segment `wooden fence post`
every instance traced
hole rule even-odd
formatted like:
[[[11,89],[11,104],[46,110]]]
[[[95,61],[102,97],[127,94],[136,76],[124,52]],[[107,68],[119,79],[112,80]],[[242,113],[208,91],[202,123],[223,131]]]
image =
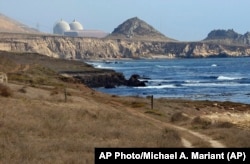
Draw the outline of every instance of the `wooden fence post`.
[[[67,91],[65,87],[64,89],[65,101],[66,103],[67,101]]]
[[[151,109],[153,110],[154,103],[153,100],[153,94],[151,97]]]

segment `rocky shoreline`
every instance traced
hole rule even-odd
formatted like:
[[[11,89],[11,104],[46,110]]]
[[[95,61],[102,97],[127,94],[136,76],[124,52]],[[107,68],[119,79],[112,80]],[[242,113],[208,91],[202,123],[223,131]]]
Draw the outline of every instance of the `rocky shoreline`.
[[[118,86],[146,86],[144,81],[140,81],[140,76],[135,74],[131,75],[132,76],[128,79],[126,79],[122,73],[116,72],[112,70],[108,70],[100,73],[86,72],[75,72],[69,71],[65,72],[61,72],[62,74],[66,74],[78,80],[82,83],[91,88],[105,87],[106,88],[114,88]]]

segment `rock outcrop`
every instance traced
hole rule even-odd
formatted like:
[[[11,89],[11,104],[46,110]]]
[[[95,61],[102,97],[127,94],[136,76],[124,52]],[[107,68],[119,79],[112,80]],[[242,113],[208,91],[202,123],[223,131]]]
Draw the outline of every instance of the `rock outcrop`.
[[[122,73],[116,72],[111,70],[107,70],[102,73],[98,73],[94,74],[93,72],[91,73],[79,73],[78,71],[77,75],[73,75],[74,78],[79,80],[83,83],[89,87],[94,88],[101,87],[110,88],[114,88],[118,86],[123,86],[136,87],[140,86],[141,87],[146,86],[145,82],[139,80],[140,75],[131,75],[131,77],[127,80]],[[72,75],[72,71],[71,73],[68,72],[65,74]]]
[[[83,83],[89,87],[94,88],[101,87],[110,88],[114,88],[118,86],[125,85],[127,85],[127,81],[122,73],[119,73],[111,70],[107,70],[100,73],[96,73],[90,72],[92,73],[84,72],[79,72],[75,74],[76,73],[71,74],[73,73],[68,72],[65,74],[72,75],[73,75],[73,77],[79,80]]]
[[[140,79],[140,75],[134,74],[132,75],[131,76],[127,82],[127,86],[143,86],[141,87],[146,86],[145,82],[143,81],[138,80]]]

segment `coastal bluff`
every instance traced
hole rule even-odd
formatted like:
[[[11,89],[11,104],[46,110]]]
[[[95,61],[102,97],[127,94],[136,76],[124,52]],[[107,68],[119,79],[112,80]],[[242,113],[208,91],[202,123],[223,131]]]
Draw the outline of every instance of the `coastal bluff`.
[[[123,74],[110,69],[105,69],[95,68],[91,65],[80,61],[74,60],[70,60],[55,58],[35,53],[28,53],[12,52],[0,51],[0,73],[2,72],[3,75],[2,82],[8,82],[7,76],[8,74],[10,81],[18,79],[27,84],[31,85],[37,82],[42,85],[46,85],[49,78],[57,78],[57,79],[65,82],[69,82],[77,84],[82,83],[91,88],[105,87],[106,88],[112,88],[123,85],[126,86],[145,86],[145,83],[139,80],[140,76],[138,75],[131,75],[132,78],[126,79]]]
[[[45,34],[35,34],[13,33],[0,32],[0,50],[10,52],[24,52],[37,53],[56,58],[73,59],[81,59],[85,60],[94,59],[115,59],[130,58],[134,59],[143,58],[153,58],[156,56],[164,58],[184,58],[207,57],[233,57],[250,56],[250,46],[245,44],[220,44],[213,42],[206,41],[192,42],[166,41],[148,41],[144,40],[122,39],[117,39],[105,38],[101,39],[93,38],[69,37]]]
[[[209,57],[229,57],[250,56],[250,37],[249,33],[242,35],[237,33],[232,30],[212,30],[204,40],[194,42],[185,42],[176,40],[166,36],[149,24],[137,17],[131,18],[125,21],[116,27],[113,32],[104,38],[82,37],[73,37],[61,35],[42,33],[29,28],[5,16],[1,15],[0,22],[3,22],[0,26],[0,51],[14,52],[35,53],[57,58],[70,59],[90,60],[109,59],[115,59],[130,58],[134,59],[147,58],[186,58]],[[22,27],[25,29],[20,29],[16,27]]]

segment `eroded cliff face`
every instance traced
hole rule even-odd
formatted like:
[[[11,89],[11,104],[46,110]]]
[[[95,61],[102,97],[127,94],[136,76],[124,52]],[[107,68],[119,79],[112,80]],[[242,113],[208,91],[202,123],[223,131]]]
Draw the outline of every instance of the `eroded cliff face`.
[[[58,58],[75,59],[105,59],[134,58],[151,58],[154,56],[160,55],[162,57],[174,58],[181,57],[185,58],[188,57],[199,57],[222,56],[250,56],[250,46],[244,45],[227,45],[205,42],[180,42],[140,41],[125,40],[82,38],[70,37],[47,35],[24,34],[20,34],[0,33],[0,50],[4,51],[15,52],[30,52],[43,54],[49,56]]]

